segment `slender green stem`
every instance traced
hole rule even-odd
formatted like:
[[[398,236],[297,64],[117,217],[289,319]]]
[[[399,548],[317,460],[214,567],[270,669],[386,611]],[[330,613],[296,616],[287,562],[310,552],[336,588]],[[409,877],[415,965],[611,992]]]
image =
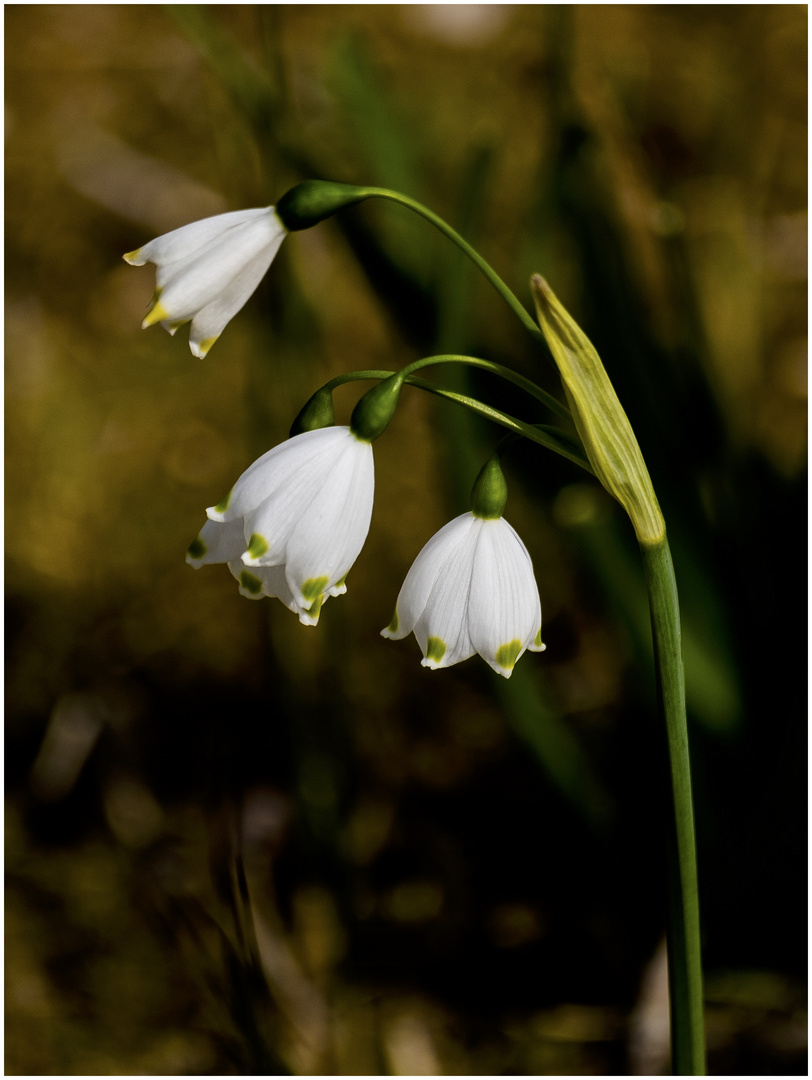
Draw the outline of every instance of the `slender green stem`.
[[[369,187],[360,189],[364,198],[378,197],[398,203],[416,212],[452,241],[469,257],[511,308],[525,327],[537,341],[544,343],[544,338],[538,326],[529,313],[491,266],[479,255],[477,251],[440,217],[418,202],[400,193],[382,188]]]
[[[560,417],[571,422],[572,418],[569,409],[531,380],[505,366],[489,360],[458,354],[442,354],[417,360],[402,369],[402,373],[407,377],[422,368],[439,364],[454,363],[471,366],[488,371],[503,378],[525,391]]]
[[[705,1075],[705,1058],[697,867],[681,640],[680,616],[675,576],[668,542],[665,536],[659,543],[641,545],[650,605],[659,700],[667,735],[674,817],[668,834],[668,961],[671,1016],[672,1066],[674,1075]]]
[[[416,376],[408,376],[406,383],[461,405],[471,411],[504,427],[510,431],[557,453],[592,474],[593,470],[577,439],[555,428],[544,425],[533,425],[517,419],[469,396],[446,390]],[[322,389],[331,391],[345,383],[362,380],[384,380],[397,372],[385,370],[359,370],[334,377]]]

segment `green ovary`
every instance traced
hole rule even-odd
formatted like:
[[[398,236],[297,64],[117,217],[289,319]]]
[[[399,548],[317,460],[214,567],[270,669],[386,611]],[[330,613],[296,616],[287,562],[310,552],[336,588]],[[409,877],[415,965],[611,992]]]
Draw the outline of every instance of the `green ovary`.
[[[499,647],[496,652],[495,659],[498,665],[506,670],[512,670],[521,651],[522,645],[518,639],[513,639],[512,641]]]
[[[242,589],[251,594],[256,595],[262,592],[262,581],[254,575],[244,569],[240,574],[239,582]]]
[[[253,533],[250,538],[247,550],[248,555],[254,559],[258,559],[268,551],[268,544],[264,537],[257,533]]]
[[[302,593],[305,600],[312,603],[320,598],[329,580],[327,576],[309,579],[302,584]]]
[[[427,639],[426,654],[426,659],[439,663],[442,659],[446,651],[447,646],[444,641],[438,637],[430,637]]]
[[[194,540],[192,541],[188,547],[187,552],[190,557],[195,560],[203,558],[207,551],[206,545],[199,536]]]

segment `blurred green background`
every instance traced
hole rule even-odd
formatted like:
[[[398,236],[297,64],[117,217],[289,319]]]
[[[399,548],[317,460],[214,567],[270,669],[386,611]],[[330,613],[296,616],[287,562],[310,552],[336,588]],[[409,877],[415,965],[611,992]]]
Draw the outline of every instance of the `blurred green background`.
[[[343,599],[330,601],[315,632],[274,601],[246,602],[224,566],[192,572],[183,555],[211,506],[251,461],[285,437],[292,418],[315,387],[348,368],[395,368],[432,351],[465,351],[512,365],[560,394],[554,371],[500,300],[439,234],[398,206],[366,204],[288,240],[261,287],[203,362],[192,359],[184,336],[139,330],[154,273],[125,266],[120,256],[162,232],[216,212],[270,203],[306,176],[394,187],[428,204],[468,238],[527,303],[529,274],[542,272],[596,343],[641,442],[669,527],[682,601],[697,818],[711,1072],[805,1074],[806,1050],[806,22],[805,6],[298,6],[6,6],[6,1072],[20,1074],[652,1074],[668,1068],[663,940],[665,784],[642,574],[632,532],[618,507],[577,469],[533,446],[512,452],[508,516],[531,549],[542,597],[547,653],[526,655],[507,684],[476,658],[442,673],[421,669],[417,644],[380,639],[407,567],[430,534],[465,507],[470,484],[499,431],[412,390],[376,451],[377,493],[371,532]],[[529,420],[548,420],[512,392],[471,373],[454,384]],[[339,420],[345,423],[359,387],[338,391]]]

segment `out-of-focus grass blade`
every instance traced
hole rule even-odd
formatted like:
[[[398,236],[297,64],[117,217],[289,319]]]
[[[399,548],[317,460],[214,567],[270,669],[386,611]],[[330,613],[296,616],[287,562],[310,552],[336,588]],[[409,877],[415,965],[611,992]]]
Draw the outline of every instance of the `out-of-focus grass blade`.
[[[595,775],[590,763],[577,738],[566,724],[560,714],[542,692],[539,680],[525,663],[525,667],[517,665],[510,680],[500,684],[497,691],[506,718],[515,734],[529,746],[544,772],[595,832],[602,833],[610,829],[614,808],[610,795]]]
[[[369,173],[367,182],[397,190],[420,200],[425,196],[418,159],[417,144],[385,83],[376,68],[370,50],[362,36],[345,36],[336,46],[332,60],[330,82],[343,123],[351,135],[358,160]],[[420,228],[411,213],[387,207],[375,207],[377,230],[385,248],[397,258],[398,263],[419,281],[425,282],[427,265],[425,257],[428,230]]]
[[[212,14],[212,9],[205,5],[191,4],[187,5],[173,4],[167,6],[167,10],[200,54],[212,68],[230,93],[238,109],[244,113],[256,128],[266,128],[278,100],[278,89],[269,75],[258,66],[223,25]]]
[[[741,723],[741,700],[738,682],[725,641],[723,614],[717,608],[713,589],[705,587],[700,569],[690,564],[690,554],[675,544],[675,563],[681,584],[682,632],[687,704],[690,714],[707,729],[718,734],[732,734]],[[622,535],[618,519],[590,523],[586,522],[571,525],[571,534],[581,549],[610,610],[619,614],[629,632],[641,670],[649,670],[653,661],[650,624],[645,585],[635,546]],[[654,682],[651,678],[650,687],[653,696]]]

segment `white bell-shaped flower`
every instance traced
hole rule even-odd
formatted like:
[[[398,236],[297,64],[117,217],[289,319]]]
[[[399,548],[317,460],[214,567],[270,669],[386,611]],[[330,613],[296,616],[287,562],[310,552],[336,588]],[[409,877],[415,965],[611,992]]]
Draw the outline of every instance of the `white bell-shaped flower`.
[[[250,598],[277,597],[307,625],[316,625],[324,599],[346,593],[345,579],[365,541],[370,525],[374,492],[374,469],[371,443],[358,439],[347,426],[338,426],[305,432],[268,451],[244,472],[226,498],[216,506],[206,510],[209,519],[187,552],[187,562],[196,568],[208,563],[226,562],[239,584],[241,594]]]
[[[402,639],[413,631],[424,655],[422,665],[433,669],[447,667],[478,653],[498,673],[509,679],[515,664],[525,650],[542,651],[546,647],[541,640],[541,604],[528,550],[512,527],[503,517],[482,518],[469,511],[445,525],[423,548],[410,569],[399,594],[392,622],[381,634],[389,639]]]
[[[272,207],[226,213],[191,223],[154,239],[142,247],[123,256],[128,263],[139,266],[151,261],[157,266],[156,285],[151,308],[142,324],[143,328],[159,323],[172,335],[183,324],[190,321],[190,349],[196,357],[204,357],[232,317],[243,307],[267,271],[288,231]]]

